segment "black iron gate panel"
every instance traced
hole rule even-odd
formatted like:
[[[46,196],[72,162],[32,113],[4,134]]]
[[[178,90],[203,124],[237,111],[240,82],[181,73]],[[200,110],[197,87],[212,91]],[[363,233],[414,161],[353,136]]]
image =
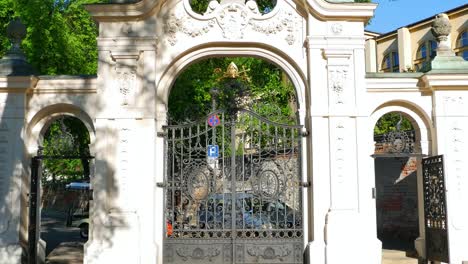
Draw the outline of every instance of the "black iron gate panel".
[[[165,232],[164,263],[276,263],[302,263],[303,247],[303,236],[301,176],[301,126],[274,123],[248,110],[240,110],[234,115],[219,111],[211,113],[203,121],[181,125],[170,125],[165,128],[166,150],[167,155],[165,187]]]
[[[434,261],[439,261],[449,263],[448,232],[446,202],[446,194],[444,172],[443,155],[424,158],[423,161],[423,177],[424,199],[424,205],[426,252],[426,259]]]
[[[38,231],[37,225],[41,223],[38,220],[38,208],[39,184],[41,169],[41,159],[37,157],[33,157],[31,160],[31,178],[30,182],[29,203],[29,214],[28,237],[28,264],[35,264],[37,259],[37,244],[39,236]]]

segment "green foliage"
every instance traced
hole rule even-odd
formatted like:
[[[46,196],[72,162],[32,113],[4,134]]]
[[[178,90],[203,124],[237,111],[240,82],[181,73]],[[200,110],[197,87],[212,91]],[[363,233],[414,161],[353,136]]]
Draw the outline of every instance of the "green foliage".
[[[380,135],[388,133],[388,132],[396,130],[396,127],[400,119],[401,114],[397,112],[392,112],[382,116],[378,121],[374,128],[374,135]],[[402,130],[412,130],[414,129],[409,119],[403,116],[402,115],[402,120],[400,128]]]
[[[96,39],[98,31],[96,25],[82,5],[101,2],[106,2],[106,0],[0,0],[0,29],[4,33],[10,20],[14,17],[19,17],[27,27],[27,35],[22,45],[27,58],[39,74],[55,75],[58,74],[96,74],[97,70],[97,58]],[[0,34],[0,56],[3,56],[10,46],[9,42],[5,34]]]
[[[214,86],[221,91],[218,108],[226,108],[228,99],[234,95],[228,94],[233,91],[233,83],[232,79],[223,79],[222,76],[231,62],[233,62],[239,67],[239,71],[245,73],[245,78],[239,78],[235,80],[242,86],[245,86],[248,91],[248,98],[246,102],[253,108],[253,110],[261,115],[279,122],[288,123],[296,123],[296,110],[295,91],[293,86],[283,71],[276,66],[263,60],[253,58],[239,57],[237,58],[210,58],[188,66],[177,79],[173,86],[169,100],[169,112],[173,120],[183,120],[187,119],[194,120],[203,117],[211,111],[212,107],[210,91]]]
[[[72,117],[65,117],[52,122],[44,135],[43,146],[43,154],[46,156],[61,156],[65,155],[83,156],[89,154],[89,146],[90,140],[88,130],[79,119]],[[78,181],[89,180],[89,161],[86,159],[45,159],[43,163],[43,184],[65,184],[72,181]],[[73,138],[73,142],[70,142],[69,138]]]

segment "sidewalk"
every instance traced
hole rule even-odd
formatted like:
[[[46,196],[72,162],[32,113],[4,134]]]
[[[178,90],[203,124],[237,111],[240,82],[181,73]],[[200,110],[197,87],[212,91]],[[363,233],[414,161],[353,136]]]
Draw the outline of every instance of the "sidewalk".
[[[46,264],[83,264],[83,250],[84,242],[63,242],[52,251],[46,258]]]
[[[382,254],[382,264],[418,264],[418,260],[414,258],[412,258],[406,257],[406,253],[404,251],[394,250],[383,249]]]

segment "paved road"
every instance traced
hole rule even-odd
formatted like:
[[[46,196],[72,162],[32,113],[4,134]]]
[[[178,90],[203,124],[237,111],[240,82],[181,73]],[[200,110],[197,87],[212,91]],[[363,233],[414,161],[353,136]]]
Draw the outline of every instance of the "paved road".
[[[64,213],[50,212],[42,211],[41,216],[41,237],[46,243],[46,256],[62,242],[80,242],[84,243],[87,240],[82,239],[79,234],[79,228],[73,227],[66,227],[65,222],[66,218]]]

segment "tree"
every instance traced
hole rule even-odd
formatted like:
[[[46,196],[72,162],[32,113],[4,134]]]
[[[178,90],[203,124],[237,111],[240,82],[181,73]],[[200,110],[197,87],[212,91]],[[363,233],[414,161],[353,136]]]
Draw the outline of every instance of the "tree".
[[[39,74],[51,75],[66,74],[96,74],[97,68],[97,56],[96,39],[98,31],[95,23],[84,8],[83,4],[106,2],[106,0],[0,0],[0,28],[4,33],[9,22],[15,17],[19,17],[27,27],[27,35],[22,44],[26,57]],[[0,56],[4,55],[11,45],[5,34],[0,34]]]
[[[377,122],[377,123],[374,128],[374,135],[381,135],[397,129],[397,125],[401,119],[400,129],[404,131],[413,130],[415,130],[414,129],[409,119],[401,115],[401,113],[397,112],[392,112],[382,116]]]
[[[279,122],[290,123],[296,123],[296,97],[294,88],[287,77],[282,70],[275,65],[261,59],[242,57],[236,58],[210,58],[191,65],[185,69],[177,79],[173,86],[169,100],[169,109],[170,115],[173,120],[179,121],[187,119],[194,120],[203,117],[211,111],[211,99],[210,90],[215,87],[221,92],[219,103],[219,108],[226,108],[227,98],[233,96],[228,94],[232,89],[223,89],[223,87],[236,84],[230,82],[229,78],[223,78],[223,75],[231,62],[233,62],[239,67],[239,71],[243,74],[243,78],[236,79],[240,85],[245,86],[248,91],[251,108],[260,114],[264,116]]]
[[[79,119],[72,117],[65,116],[52,122],[44,135],[43,146],[43,155],[48,156],[56,156],[60,157],[65,155],[70,156],[89,156],[89,151],[90,137],[87,129]],[[57,184],[62,186],[72,181],[89,181],[90,172],[89,169],[89,160],[85,158],[81,159],[45,159],[43,170],[43,184]]]

